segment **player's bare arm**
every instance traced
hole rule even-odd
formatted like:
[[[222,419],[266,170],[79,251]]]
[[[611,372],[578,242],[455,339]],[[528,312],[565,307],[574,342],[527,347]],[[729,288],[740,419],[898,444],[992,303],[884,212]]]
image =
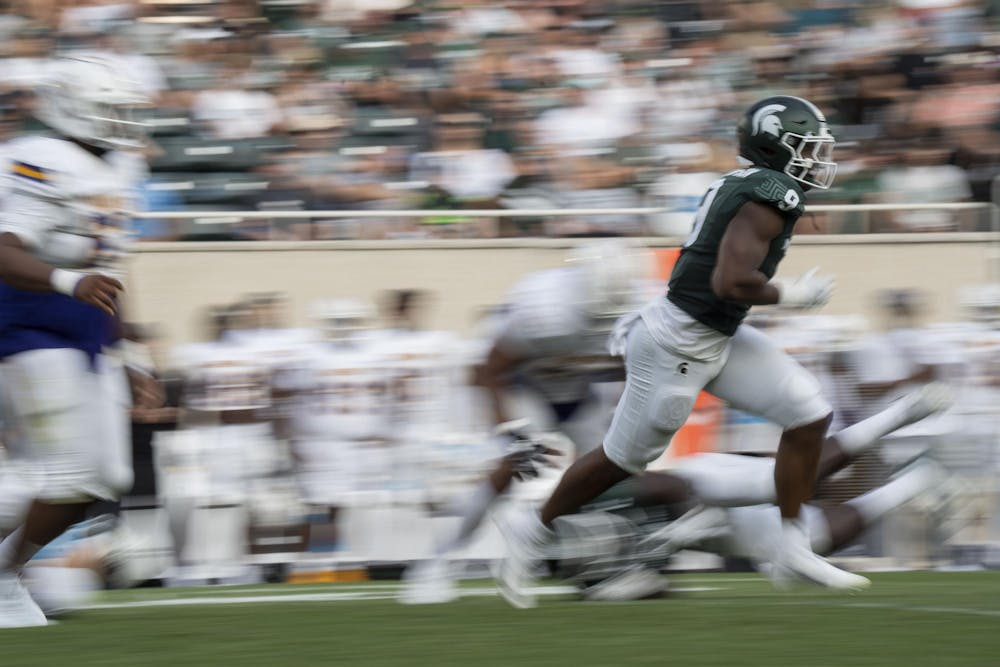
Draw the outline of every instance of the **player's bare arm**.
[[[59,270],[28,253],[21,239],[10,233],[0,234],[0,280],[17,289],[40,292],[60,291],[53,279]],[[119,281],[103,275],[89,274],[79,278],[72,290],[71,296],[100,309],[110,315],[114,314],[117,308],[116,299],[123,287]]]
[[[161,408],[165,404],[166,395],[162,385],[155,377],[135,368],[126,366],[126,372],[135,407],[142,409],[149,410]]]
[[[473,384],[483,388],[489,393],[491,406],[494,414],[495,423],[500,424],[510,421],[509,413],[506,408],[504,394],[508,385],[507,376],[522,361],[505,350],[501,344],[495,344],[491,349],[484,363],[475,368],[473,372]]]
[[[779,303],[780,292],[759,269],[767,254],[772,241],[781,234],[785,222],[778,211],[773,208],[752,201],[744,204],[728,226],[720,244],[717,263],[712,275],[711,285],[713,291],[720,299],[747,305],[767,305]]]

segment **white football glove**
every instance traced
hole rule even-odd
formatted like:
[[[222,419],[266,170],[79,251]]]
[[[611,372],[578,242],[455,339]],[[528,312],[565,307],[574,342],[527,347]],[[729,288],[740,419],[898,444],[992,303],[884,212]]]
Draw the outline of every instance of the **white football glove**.
[[[772,281],[779,291],[779,305],[794,308],[817,308],[826,304],[832,296],[835,285],[835,280],[833,276],[825,275],[817,275],[819,267],[815,267],[806,273],[794,279],[785,280],[779,279]]]

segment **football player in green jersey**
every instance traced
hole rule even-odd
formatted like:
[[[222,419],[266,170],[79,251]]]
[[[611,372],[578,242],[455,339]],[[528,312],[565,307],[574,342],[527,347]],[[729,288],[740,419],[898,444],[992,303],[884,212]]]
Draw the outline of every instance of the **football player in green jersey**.
[[[580,458],[569,468],[540,513],[519,513],[499,522],[508,544],[508,557],[500,564],[498,580],[503,595],[516,607],[532,606],[531,573],[552,539],[551,521],[575,510],[615,484],[641,472],[664,452],[675,432],[684,424],[700,391],[706,390],[740,410],[766,418],[784,428],[775,467],[775,483],[783,524],[781,550],[775,566],[795,578],[836,589],[859,590],[870,585],[866,578],[838,569],[811,551],[808,534],[799,517],[801,504],[812,494],[821,446],[832,412],[815,378],[758,331],[742,323],[752,305],[780,304],[798,307],[820,307],[830,299],[834,280],[812,271],[793,281],[774,280],[775,271],[786,251],[808,189],[830,187],[837,168],[831,157],[834,141],[822,112],[809,101],[785,95],[761,99],[747,110],[736,128],[743,168],[728,174],[711,185],[698,208],[692,229],[672,273],[666,298],[658,298],[619,324],[618,346],[624,353],[628,380],[603,446]]]

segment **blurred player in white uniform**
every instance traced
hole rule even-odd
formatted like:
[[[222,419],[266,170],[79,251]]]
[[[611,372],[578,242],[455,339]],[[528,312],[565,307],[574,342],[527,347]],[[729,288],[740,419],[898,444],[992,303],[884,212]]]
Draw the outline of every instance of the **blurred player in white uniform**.
[[[190,553],[188,539],[193,513],[199,507],[217,509],[217,541],[228,543],[222,551],[238,556],[245,552],[245,530],[237,525],[245,522],[250,480],[268,465],[271,439],[270,408],[272,403],[270,379],[271,371],[266,360],[255,347],[235,341],[235,334],[247,327],[249,312],[245,304],[236,304],[226,309],[219,322],[215,340],[181,345],[173,351],[171,365],[184,376],[182,399],[182,429],[160,443],[162,448],[158,453],[160,467],[164,474],[164,496],[182,580],[193,572],[187,566],[208,565]],[[230,528],[225,532],[222,523]]]
[[[585,243],[575,250],[569,266],[531,274],[514,287],[508,297],[485,361],[476,369],[475,384],[485,389],[490,404],[498,448],[504,456],[499,466],[460,504],[462,520],[456,535],[442,543],[432,559],[415,567],[408,575],[410,584],[402,601],[415,603],[447,601],[455,596],[446,555],[464,545],[479,526],[493,502],[508,490],[513,480],[537,475],[537,467],[553,452],[538,435],[544,429],[523,419],[515,419],[508,406],[513,391],[529,392],[546,407],[552,424],[574,444],[577,456],[598,445],[612,413],[618,395],[595,391],[596,384],[620,381],[624,376],[621,360],[608,354],[607,341],[616,320],[644,301],[648,266],[646,253],[632,244],[618,239]]]
[[[382,455],[389,432],[389,383],[386,370],[371,348],[370,327],[375,311],[370,305],[357,299],[325,300],[313,305],[313,319],[320,330],[322,339],[310,345],[300,359],[277,372],[275,386],[285,397],[282,413],[292,448],[300,491],[305,504],[315,512],[325,513],[323,519],[331,523],[336,521],[338,511],[365,490],[365,482],[385,467]]]
[[[689,483],[694,507],[678,519],[634,542],[634,554],[641,559],[658,561],[684,548],[751,559],[761,566],[777,561],[782,532],[780,512],[775,504],[774,458],[718,453],[703,453],[680,458],[672,472]],[[814,551],[824,556],[844,547],[889,512],[945,483],[949,476],[944,468],[932,458],[920,457],[897,473],[889,483],[842,504],[826,507],[804,505],[803,519]],[[563,573],[593,585],[584,591],[586,598],[602,600],[627,599],[639,579],[617,576],[632,564],[614,534],[629,540],[634,527],[621,518],[575,515],[556,522],[557,531],[565,539],[557,553],[571,554]],[[946,410],[951,404],[950,391],[937,382],[914,391],[873,416],[837,432],[824,442],[817,477],[822,480],[840,471],[878,443],[887,434]],[[776,587],[785,588],[797,582],[778,568],[768,570]]]
[[[122,151],[143,148],[142,124],[130,121],[130,109],[147,101],[139,87],[122,73],[126,71],[114,57],[94,54],[61,59],[52,65],[52,78],[39,88],[38,117],[54,131],[55,136],[25,136],[10,142],[4,176],[9,184],[0,222],[0,379],[7,387],[11,416],[22,435],[16,455],[27,459],[41,471],[40,488],[20,528],[0,545],[0,626],[42,625],[46,619],[17,580],[22,567],[35,553],[84,516],[87,507],[97,499],[113,499],[130,487],[132,478],[128,434],[129,382],[112,350],[119,338],[122,265],[127,249],[123,212],[129,209],[131,161]],[[135,397],[145,403],[157,402],[156,385],[149,377],[130,372]]]

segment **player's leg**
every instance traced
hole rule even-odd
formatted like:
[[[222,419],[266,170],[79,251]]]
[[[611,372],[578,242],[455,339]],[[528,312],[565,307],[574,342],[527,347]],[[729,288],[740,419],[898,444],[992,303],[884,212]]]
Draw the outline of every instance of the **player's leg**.
[[[602,447],[585,454],[568,469],[540,513],[541,524],[548,526],[557,517],[576,511],[585,503],[632,475],[640,473],[666,449],[674,433],[684,424],[700,391],[717,371],[721,362],[698,362],[677,356],[656,343],[643,321],[639,319],[634,324],[628,336],[625,365],[627,373],[626,384]]]
[[[775,505],[755,505],[725,509],[727,532],[724,539],[708,544],[685,545],[701,548],[724,555],[748,559],[760,563],[772,563],[781,556],[783,537],[782,516]],[[830,553],[832,541],[829,524],[826,519],[825,510],[816,506],[807,504],[802,507],[801,520],[810,539],[810,547],[817,553]]]
[[[13,412],[21,428],[32,464],[38,466],[41,476],[41,490],[29,509],[22,527],[0,555],[0,568],[12,606],[10,616],[17,616],[16,607],[24,608],[24,598],[17,589],[20,570],[39,550],[84,517],[87,507],[98,498],[113,499],[131,483],[127,434],[127,387],[120,367],[108,367],[100,356],[93,365],[84,353],[73,350],[36,350],[15,356],[5,361],[5,377],[11,384]]]
[[[890,481],[883,485],[833,508],[830,517],[831,551],[835,551],[849,544],[862,532],[879,521],[887,514],[906,504],[925,493],[932,492],[948,479],[949,475],[941,465],[932,459],[922,456],[893,475]]]
[[[769,457],[759,457],[722,453],[700,453],[680,458],[671,472],[687,482],[696,501],[705,505],[721,507],[743,506],[775,502],[775,460]]]
[[[702,453],[681,458],[671,473],[689,484],[694,499],[706,505],[724,507],[776,503],[775,460],[767,457],[752,457],[720,453]],[[949,392],[941,385],[931,384],[914,391],[879,413],[835,433],[823,441],[820,458],[818,479],[823,478],[843,468],[877,443],[881,438],[898,429],[947,408],[950,404]]]
[[[763,334],[744,324],[733,337],[725,366],[706,389],[738,409],[766,418],[784,428],[775,462],[774,476],[776,499],[782,518],[783,538],[778,560],[780,566],[802,578],[833,588],[854,589],[867,587],[870,583],[864,578],[838,569],[811,552],[805,527],[799,517],[800,507],[812,494],[816,480],[819,459],[832,410],[822,395],[819,383],[811,374],[780,350]]]
[[[878,443],[885,436],[901,428],[948,409],[952,402],[951,393],[946,385],[939,383],[930,383],[908,394],[878,413],[843,429],[825,440],[823,447],[818,468],[818,479],[823,479],[841,470],[862,454]]]
[[[467,545],[494,504],[505,495],[515,480],[535,477],[548,456],[562,452],[570,442],[560,443],[548,435],[533,437],[516,431],[500,434],[497,439],[505,454],[491,472],[469,493],[460,495],[453,500],[445,514],[459,517],[459,525],[455,532],[436,546],[430,559],[421,562],[408,569],[406,575],[407,585],[399,599],[407,604],[431,604],[451,601],[457,597],[449,555]]]
[[[120,365],[112,359],[97,357],[93,369],[79,365],[85,361],[84,354],[71,350],[48,350],[55,358],[48,363],[64,363],[68,366],[54,382],[50,375],[45,390],[36,385],[34,401],[43,408],[42,418],[51,430],[48,442],[35,426],[29,426],[28,439],[45,447],[41,463],[44,469],[41,495],[32,504],[25,519],[21,541],[0,565],[9,569],[21,568],[40,549],[85,517],[86,510],[96,499],[115,499],[132,486],[132,470],[127,407],[129,403],[127,380]],[[51,402],[43,395],[50,391]]]
[[[895,510],[923,494],[932,491],[947,475],[946,471],[934,461],[922,458],[898,472],[887,484],[841,504],[822,508],[812,505],[802,506],[802,520],[806,527],[813,551],[825,555],[835,552],[849,545],[867,529]],[[739,556],[761,562],[772,562],[780,557],[782,534],[780,512],[775,506],[756,506],[732,508],[726,511],[729,521],[729,535],[718,551],[724,555]],[[787,583],[779,578],[776,583]]]
[[[824,438],[832,417],[832,413],[828,413],[819,419],[802,425],[788,428],[782,433],[776,458],[774,479],[775,483],[776,501],[782,516],[790,530],[795,530],[794,522],[798,519],[801,506],[812,496],[817,478],[818,464]]]
[[[398,600],[405,604],[435,604],[453,601],[458,595],[453,578],[449,555],[466,545],[479,527],[493,504],[509,489],[515,478],[513,466],[505,459],[485,478],[479,481],[471,492],[459,494],[451,503],[445,513],[450,516],[459,516],[459,523],[456,531],[435,546],[431,557],[408,568],[404,575],[406,584]]]
[[[497,499],[507,492],[515,479],[516,464],[505,457],[470,493],[455,501],[453,508],[454,514],[460,517],[459,527],[455,534],[436,548],[435,556],[441,556],[464,546],[482,523],[487,513]]]
[[[646,465],[660,456],[668,445],[672,436],[684,423],[700,390],[717,371],[719,363],[702,363],[680,358],[669,352],[654,340],[642,319],[634,323],[628,337],[626,359],[627,380],[610,428],[602,447],[585,454],[569,467],[539,514],[527,512],[500,523],[509,546],[509,556],[502,565],[499,580],[502,592],[514,606],[532,606],[534,601],[527,592],[534,564],[543,555],[546,545],[554,539],[550,524],[558,517],[575,512],[584,504],[630,476],[642,472]]]

